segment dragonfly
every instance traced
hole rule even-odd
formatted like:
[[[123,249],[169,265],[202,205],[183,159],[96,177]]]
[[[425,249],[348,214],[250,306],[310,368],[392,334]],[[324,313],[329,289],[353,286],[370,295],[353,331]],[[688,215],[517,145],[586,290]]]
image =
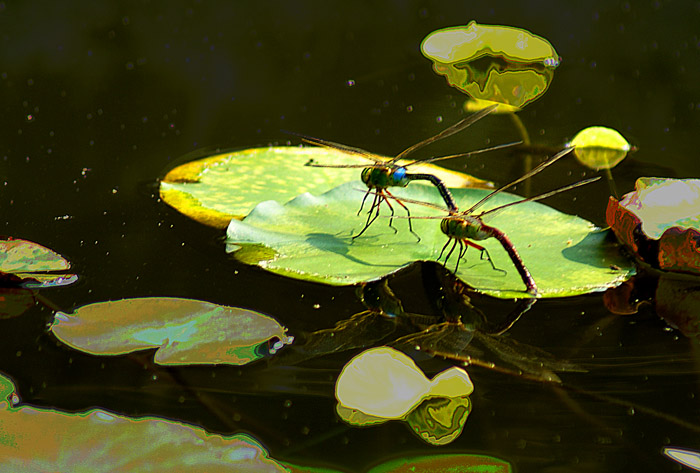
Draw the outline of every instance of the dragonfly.
[[[465,157],[514,145],[519,143],[510,143],[464,153],[413,161],[405,165],[399,165],[398,162],[418,150],[428,145],[457,133],[465,129],[494,111],[498,105],[494,105],[483,109],[467,117],[437,134],[413,145],[403,151],[391,159],[387,159],[365,150],[317,138],[302,136],[302,141],[309,144],[332,149],[364,158],[374,162],[370,164],[344,165],[320,164],[311,159],[304,165],[315,167],[338,168],[362,168],[361,179],[368,189],[363,199],[357,215],[361,213],[370,194],[374,195],[364,226],[361,231],[352,237],[353,240],[363,234],[379,216],[380,207],[383,202],[389,207],[391,214],[389,225],[396,234],[397,230],[393,226],[394,209],[389,200],[391,198],[402,207],[410,217],[410,211],[400,198],[395,197],[389,190],[390,187],[406,187],[411,181],[420,180],[428,181],[435,186],[449,208],[454,201],[448,188],[439,177],[426,173],[409,173],[407,167],[419,163],[429,163],[439,160]],[[409,230],[420,240],[420,238],[413,230],[410,218],[409,220]]]
[[[446,268],[447,263],[454,251],[458,247],[458,256],[454,272],[458,270],[460,262],[464,257],[469,246],[480,251],[480,258],[488,261],[495,271],[506,272],[496,267],[486,248],[474,242],[495,238],[501,245],[507,253],[526,287],[528,293],[536,297],[538,293],[537,285],[512,242],[502,230],[484,223],[483,218],[488,215],[521,203],[541,200],[556,194],[600,180],[600,176],[580,181],[542,194],[506,204],[475,214],[474,212],[489,200],[501,192],[518,184],[533,176],[571,152],[574,148],[566,148],[519,178],[493,191],[466,210],[461,212],[457,208],[454,198],[447,206],[449,215],[445,217],[437,216],[423,216],[409,217],[413,219],[441,219],[440,229],[449,239],[443,247],[437,260],[439,262],[448,247],[452,245],[445,257],[443,264]],[[406,202],[443,210],[441,207],[425,202],[402,198]]]

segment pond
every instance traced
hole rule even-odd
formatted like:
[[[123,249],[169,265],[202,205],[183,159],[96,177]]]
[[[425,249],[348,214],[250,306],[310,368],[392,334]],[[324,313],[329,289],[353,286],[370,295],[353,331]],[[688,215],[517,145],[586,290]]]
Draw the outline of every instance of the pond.
[[[355,286],[304,281],[240,262],[226,250],[226,231],[197,223],[159,200],[159,179],[180,164],[230,150],[299,144],[299,133],[392,156],[467,116],[463,108],[467,96],[440,76],[421,52],[421,41],[436,29],[476,23],[520,27],[549,40],[562,58],[544,95],[522,107],[517,124],[509,114],[492,114],[462,132],[416,153],[416,158],[452,154],[521,140],[524,127],[531,143],[528,153],[504,149],[438,164],[501,185],[524,174],[527,153],[539,162],[559,149],[585,127],[604,126],[617,130],[638,149],[611,171],[618,195],[632,191],[639,176],[697,178],[696,135],[700,125],[700,38],[696,27],[700,10],[690,3],[593,1],[574,6],[552,1],[522,3],[406,2],[177,2],[77,2],[68,7],[42,2],[0,2],[0,77],[3,234],[44,244],[69,260],[78,279],[74,284],[38,290],[26,311],[0,320],[0,373],[11,379],[21,405],[75,413],[97,408],[123,416],[169,418],[219,435],[249,434],[276,462],[361,473],[390,460],[451,454],[488,455],[520,472],[683,471],[683,467],[662,454],[665,446],[700,450],[699,366],[697,335],[661,318],[653,297],[656,280],[642,280],[636,314],[612,312],[604,291],[561,298],[542,297],[504,335],[473,335],[475,363],[465,368],[473,386],[464,430],[445,446],[430,445],[398,419],[359,428],[340,419],[334,387],[343,367],[364,349],[379,345],[375,319],[361,319],[354,346],[297,360],[284,352],[366,309]],[[83,353],[58,340],[49,329],[57,311],[68,313],[86,304],[137,297],[177,297],[248,309],[275,318],[295,340],[276,355],[241,366],[219,365],[168,366],[155,363],[152,349],[110,356]],[[611,188],[606,175],[565,157],[515,190],[532,196],[588,177],[603,176],[599,181],[552,197],[546,205],[606,227],[605,213]],[[391,290],[415,320],[441,316],[442,286],[452,279],[440,264],[429,262],[412,264],[389,277]],[[489,326],[503,325],[518,306],[514,299],[468,293]],[[414,350],[411,356],[429,378],[461,363]],[[564,368],[548,381],[527,375],[543,350]],[[63,453],[94,451],[88,439],[71,443],[63,431]],[[520,363],[502,370],[495,346]],[[409,239],[405,219],[392,223]],[[682,290],[694,295],[699,284],[691,280]],[[386,340],[412,335],[403,327]],[[518,227],[542,225],[538,217]],[[23,471],[6,466],[0,458],[0,471]],[[507,276],[520,280],[513,267]]]

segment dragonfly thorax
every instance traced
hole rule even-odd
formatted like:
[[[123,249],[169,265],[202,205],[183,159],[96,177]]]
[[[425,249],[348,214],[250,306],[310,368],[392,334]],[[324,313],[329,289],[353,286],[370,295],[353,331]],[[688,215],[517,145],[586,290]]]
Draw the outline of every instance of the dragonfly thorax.
[[[362,170],[361,177],[362,181],[370,188],[382,189],[389,187],[406,187],[409,183],[405,167],[397,167],[393,168],[387,167],[367,167]]]
[[[451,239],[455,239],[485,240],[494,236],[487,230],[490,228],[483,224],[480,218],[467,215],[456,217],[450,217],[442,219],[440,227],[442,232]]]

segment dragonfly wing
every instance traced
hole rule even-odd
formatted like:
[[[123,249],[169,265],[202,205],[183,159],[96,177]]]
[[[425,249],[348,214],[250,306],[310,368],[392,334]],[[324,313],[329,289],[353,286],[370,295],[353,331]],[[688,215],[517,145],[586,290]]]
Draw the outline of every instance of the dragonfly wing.
[[[465,129],[492,112],[499,106],[496,104],[481,110],[471,115],[451,126],[434,136],[415,144],[398,154],[391,162],[394,162],[404,158],[415,151],[432,143],[450,136],[459,132]]]
[[[387,160],[377,155],[362,149],[326,140],[300,135],[303,142],[328,149],[338,151],[371,160],[377,163],[385,163]]]
[[[492,335],[481,332],[475,332],[472,344],[486,353],[490,353],[492,358],[498,358],[504,362],[515,367],[531,377],[547,380],[552,378],[552,372],[585,372],[586,370],[566,360],[557,358],[544,350],[518,341],[510,337],[501,335]]]

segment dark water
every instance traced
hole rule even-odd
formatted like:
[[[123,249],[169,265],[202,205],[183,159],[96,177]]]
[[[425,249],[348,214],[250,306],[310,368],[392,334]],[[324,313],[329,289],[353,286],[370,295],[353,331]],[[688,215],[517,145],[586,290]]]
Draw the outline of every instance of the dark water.
[[[639,175],[694,177],[698,174],[696,135],[700,125],[700,32],[700,7],[690,2],[586,2],[572,7],[563,2],[271,2],[73,2],[0,2],[0,82],[3,233],[41,243],[68,257],[81,277],[76,285],[40,293],[63,310],[97,301],[142,296],[187,297],[254,309],[274,316],[294,333],[325,328],[363,309],[351,288],[335,288],[284,279],[224,258],[221,233],[200,227],[156,200],[156,179],[185,154],[286,142],[290,130],[392,154],[458,120],[463,96],[435,74],[419,50],[420,41],[432,30],[470,22],[519,26],[549,39],[563,59],[548,93],[520,114],[535,142],[557,147],[587,125],[606,125],[621,131],[640,151],[614,171],[619,191],[628,192]],[[42,305],[1,323],[0,370],[15,379],[24,403],[77,411],[97,406],[132,415],[157,415],[188,421],[219,433],[250,432],[266,446],[274,458],[308,464],[325,463],[356,472],[382,460],[411,453],[463,452],[489,454],[511,461],[518,471],[679,471],[660,451],[666,444],[700,449],[697,345],[665,325],[648,305],[635,315],[611,315],[605,308],[600,294],[539,303],[512,330],[509,336],[580,364],[589,372],[561,375],[567,388],[555,388],[478,368],[469,371],[475,384],[472,412],[461,436],[446,448],[427,447],[398,422],[357,430],[336,421],[332,385],[349,352],[294,366],[268,368],[264,366],[167,369],[150,365],[151,353],[106,359],[84,355],[59,344],[45,329],[53,312]],[[608,192],[604,182],[553,201],[553,205],[603,224]],[[435,148],[450,151],[516,137],[508,121],[497,118]],[[417,313],[429,309],[417,267],[391,282],[407,308]],[[518,175],[522,165],[505,156],[477,161],[467,170],[501,183]],[[536,191],[584,171],[571,161],[532,183]],[[510,309],[508,302],[490,302],[486,314],[496,318]],[[437,371],[447,364],[433,359],[425,367]]]

